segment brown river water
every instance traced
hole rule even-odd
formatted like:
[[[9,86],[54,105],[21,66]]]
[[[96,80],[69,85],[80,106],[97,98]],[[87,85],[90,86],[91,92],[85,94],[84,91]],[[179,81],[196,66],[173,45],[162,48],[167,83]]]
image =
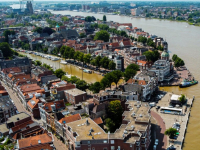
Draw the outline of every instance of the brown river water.
[[[132,18],[123,16],[111,15],[106,15],[108,21],[111,20],[116,22],[125,23],[132,23],[133,27],[137,27],[141,28],[145,31],[156,35],[164,38],[168,43],[169,47],[170,55],[176,54],[185,61],[186,66],[198,81],[200,81],[200,27],[192,26],[184,22],[177,22],[165,20],[152,19],[138,18]],[[200,84],[194,86],[186,88],[172,87],[161,87],[166,91],[173,92],[177,94],[181,94],[182,93],[186,95],[191,98],[195,96],[194,104],[191,112],[191,116],[189,122],[185,139],[184,150],[196,150],[200,149],[200,110],[198,107],[200,104]],[[30,58],[39,60],[45,63],[53,65],[56,69],[60,67],[70,74],[75,75],[82,79],[82,70],[79,70],[79,68],[73,66],[60,64],[58,60],[54,62],[41,57],[28,54]],[[65,11],[52,11],[52,13],[57,14],[61,14],[65,15],[69,14],[73,16],[77,15],[88,16],[94,16],[98,19],[102,19],[103,14],[96,14],[79,12]],[[100,75],[83,73],[83,79],[90,83],[91,82],[100,81],[103,77]]]

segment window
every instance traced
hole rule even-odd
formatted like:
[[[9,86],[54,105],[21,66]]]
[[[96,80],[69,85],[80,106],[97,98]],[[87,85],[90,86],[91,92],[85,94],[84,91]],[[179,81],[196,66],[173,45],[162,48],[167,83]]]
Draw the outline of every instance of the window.
[[[111,146],[111,150],[115,150],[115,146]]]
[[[93,150],[95,150],[94,146],[92,149]]]
[[[90,144],[90,141],[88,141],[88,144]]]
[[[111,140],[111,144],[114,144],[114,140]]]
[[[132,147],[132,144],[130,144],[130,147]]]

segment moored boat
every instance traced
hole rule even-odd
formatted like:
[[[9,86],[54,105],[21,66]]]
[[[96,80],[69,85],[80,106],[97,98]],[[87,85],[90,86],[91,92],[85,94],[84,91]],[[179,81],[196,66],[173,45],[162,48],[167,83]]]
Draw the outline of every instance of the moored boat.
[[[196,80],[189,81],[187,80],[183,80],[185,81],[181,82],[179,86],[180,88],[187,87],[197,84],[198,84],[198,81]]]
[[[63,60],[62,60],[60,62],[61,64],[65,64],[66,66],[67,62]]]

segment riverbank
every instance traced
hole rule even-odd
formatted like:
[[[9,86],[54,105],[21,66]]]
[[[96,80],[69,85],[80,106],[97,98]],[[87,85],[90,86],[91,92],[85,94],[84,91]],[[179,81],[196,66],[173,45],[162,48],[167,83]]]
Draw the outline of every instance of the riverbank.
[[[180,128],[178,132],[179,133],[177,139],[173,140],[172,140],[167,137],[167,141],[168,141],[165,148],[169,147],[171,145],[175,145],[173,146],[177,149],[175,150],[182,150],[185,138],[186,132],[187,132],[187,128],[190,116],[192,106],[194,101],[194,97],[192,98],[187,98],[187,104],[183,105],[182,108],[178,108],[178,109],[182,109],[183,115],[174,115],[166,113],[162,113],[154,107],[151,111],[155,112],[157,114],[162,118],[165,125],[166,130],[167,129],[171,128],[174,124],[175,123],[176,123],[180,124]],[[169,93],[169,92],[158,102],[157,106],[164,107],[168,107],[169,105],[169,99],[172,97],[170,96],[174,93]],[[164,138],[163,138],[163,142],[164,142]],[[162,139],[158,139],[161,140],[162,140]]]

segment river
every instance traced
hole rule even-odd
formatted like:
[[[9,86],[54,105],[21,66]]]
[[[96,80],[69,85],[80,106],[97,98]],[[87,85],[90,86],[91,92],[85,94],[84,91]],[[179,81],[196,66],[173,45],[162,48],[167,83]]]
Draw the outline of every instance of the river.
[[[199,42],[200,36],[200,27],[189,25],[184,22],[179,22],[164,20],[155,19],[135,18],[132,19],[129,17],[114,15],[106,15],[108,21],[111,20],[116,22],[125,23],[132,23],[133,27],[137,27],[141,28],[145,31],[156,35],[164,38],[168,43],[169,47],[170,55],[176,54],[185,61],[186,66],[198,81],[200,81],[200,40]],[[177,94],[181,94],[182,93],[186,95],[191,98],[195,95],[195,101],[191,113],[191,115],[188,126],[184,146],[184,150],[197,150],[200,145],[200,110],[198,107],[200,104],[200,84],[187,88],[171,87],[161,87],[166,91],[173,92]],[[97,14],[80,12],[64,11],[52,11],[52,13],[57,14],[62,14],[64,15],[69,14],[73,16],[77,15],[86,16],[93,16],[99,19],[103,19],[103,14]],[[83,79],[88,82],[92,82],[99,81],[103,76],[91,74],[93,75],[83,73]],[[72,74],[76,75],[80,78],[82,77],[82,73],[76,67],[72,66],[73,67]],[[71,70],[69,65],[61,65],[61,69],[62,68],[70,74],[71,74]],[[59,62],[57,61],[54,66],[59,68]],[[37,58],[38,60],[45,59],[38,56]],[[50,64],[50,61],[45,63]]]
[[[170,55],[176,54],[185,61],[186,66],[198,81],[200,81],[200,40],[199,42],[200,36],[200,27],[189,25],[184,22],[179,22],[164,20],[155,19],[135,18],[132,19],[129,17],[114,15],[106,15],[108,21],[111,20],[116,22],[125,23],[132,23],[133,27],[137,27],[141,28],[145,31],[156,35],[165,38],[168,43],[169,47]],[[200,84],[187,88],[171,87],[162,87],[166,91],[173,92],[177,94],[181,94],[182,93],[186,95],[191,98],[195,95],[195,101],[191,113],[191,115],[188,126],[184,146],[184,150],[197,150],[200,145],[200,110],[198,107],[200,104]],[[93,16],[99,19],[103,19],[103,14],[97,14],[80,12],[64,11],[52,11],[52,13],[57,14],[62,14],[64,15],[69,14],[73,16],[77,15],[86,16]]]

